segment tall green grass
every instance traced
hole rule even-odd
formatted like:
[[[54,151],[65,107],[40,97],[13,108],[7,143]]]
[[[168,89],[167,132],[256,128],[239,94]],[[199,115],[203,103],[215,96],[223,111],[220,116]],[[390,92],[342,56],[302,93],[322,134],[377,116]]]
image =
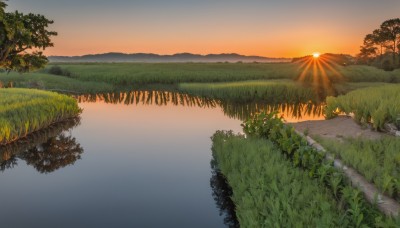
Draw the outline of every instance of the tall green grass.
[[[53,123],[79,115],[81,111],[77,104],[76,100],[70,97],[51,92],[37,90],[23,89],[0,89],[0,144],[5,144],[18,139],[47,126],[51,125]]]
[[[6,73],[0,73],[0,81],[5,85],[10,82],[14,82],[14,87],[23,88],[32,88],[46,90],[51,90],[69,93],[93,93],[113,91],[116,89],[113,85],[102,82],[90,82],[80,81],[76,79],[61,76],[39,73],[33,73],[21,74],[12,72],[8,74]]]
[[[316,95],[311,88],[307,88],[298,83],[294,82],[291,80],[259,80],[255,81],[228,82],[224,83],[185,83],[179,84],[179,90],[197,96],[205,96],[226,101],[248,102],[260,100],[270,103],[304,103],[316,100]]]
[[[252,63],[248,64],[202,63],[107,63],[88,63],[86,64],[58,64],[61,68],[71,72],[71,77],[84,81],[90,81],[105,82],[120,85],[145,84],[169,84],[187,82],[216,82],[237,81],[263,79],[292,79],[295,75],[296,69],[296,65],[290,64],[258,64]]]
[[[400,125],[400,85],[389,85],[385,86],[375,87],[356,90],[342,96],[336,97],[327,97],[327,103],[326,114],[329,119],[335,116],[340,112],[344,112],[347,114],[354,113],[354,119],[360,123],[372,123],[375,129],[383,129],[384,124],[388,122]]]
[[[345,226],[345,221],[341,219],[345,212],[337,209],[335,202],[323,188],[320,188],[316,182],[309,178],[308,174],[300,170],[295,168],[276,150],[280,150],[270,142],[262,139],[246,139],[240,136],[236,136],[231,133],[221,132],[217,132],[213,137],[213,145],[212,150],[215,163],[220,171],[226,178],[233,191],[232,199],[236,206],[236,213],[241,227],[334,227]]]
[[[122,85],[131,84],[152,84],[157,83],[166,84],[188,82],[226,82],[250,80],[283,79],[298,79],[305,69],[301,64],[297,63],[193,63],[90,63],[78,64],[56,64],[64,70],[70,72],[72,77],[80,80],[89,81],[105,82]],[[345,67],[331,63],[329,67],[324,67],[324,71],[331,82],[335,83],[344,81],[353,82],[400,82],[400,69],[393,72],[388,72],[367,66],[349,66]],[[305,71],[307,79],[311,80],[315,72],[312,66]],[[318,68],[316,73],[321,74]]]
[[[393,137],[387,137],[377,140],[371,140],[359,138],[352,138],[346,139],[342,142],[338,142],[337,140],[318,138],[318,141],[331,153],[335,155],[348,165],[353,167],[365,177],[369,181],[373,183],[382,191],[388,195],[397,198],[400,202],[400,139]]]

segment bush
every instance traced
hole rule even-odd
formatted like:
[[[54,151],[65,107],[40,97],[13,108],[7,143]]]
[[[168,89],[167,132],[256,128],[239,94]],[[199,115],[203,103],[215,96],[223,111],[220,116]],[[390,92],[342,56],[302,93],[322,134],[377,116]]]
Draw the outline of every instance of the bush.
[[[386,59],[386,61],[385,59],[382,63],[382,69],[385,71],[393,71],[395,69],[394,65],[392,61]]]
[[[63,69],[59,66],[52,66],[48,71],[47,73],[55,75],[62,76],[71,77],[71,73],[68,70],[64,69]]]

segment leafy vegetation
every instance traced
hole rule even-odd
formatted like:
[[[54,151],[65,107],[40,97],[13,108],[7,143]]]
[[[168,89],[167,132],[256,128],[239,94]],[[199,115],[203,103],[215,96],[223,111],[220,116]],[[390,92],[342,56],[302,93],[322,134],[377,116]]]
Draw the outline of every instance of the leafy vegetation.
[[[67,96],[55,93],[37,90],[17,89],[0,89],[0,144],[5,144],[16,140],[40,129],[48,126],[56,122],[77,116],[81,111],[77,104],[76,100]]]
[[[391,71],[396,68],[400,67],[400,58],[399,60],[400,50],[399,46],[400,38],[400,18],[395,18],[384,21],[379,28],[374,30],[372,33],[365,36],[363,45],[360,49],[360,54],[357,56],[359,63],[367,64],[371,64],[383,69],[386,71]]]
[[[277,145],[280,151],[292,162],[294,166],[301,168],[307,172],[310,178],[313,178],[319,182],[321,186],[325,186],[330,190],[334,197],[339,203],[340,207],[347,211],[348,220],[351,226],[359,227],[362,223],[370,226],[377,226],[377,221],[383,221],[381,215],[376,208],[367,203],[364,198],[360,196],[360,192],[350,187],[351,185],[340,171],[334,168],[332,162],[324,159],[325,154],[322,154],[309,145],[306,140],[295,132],[293,126],[284,125],[282,120],[273,113],[268,114],[264,113],[259,113],[243,124],[244,132],[250,137],[265,138],[271,141]],[[386,221],[392,223],[390,219]]]
[[[214,163],[226,178],[233,191],[232,199],[236,206],[236,213],[241,227],[272,227],[278,224],[283,227],[336,227],[344,225],[341,216],[343,212],[339,212],[336,208],[335,201],[304,172],[291,166],[291,165],[281,154],[276,152],[278,149],[269,141],[258,139],[246,139],[240,136],[236,136],[231,133],[217,132],[213,137],[213,150]]]
[[[390,85],[386,86],[376,87],[356,90],[342,96],[336,97],[328,97],[327,102],[326,115],[329,119],[341,112],[345,112],[347,114],[353,113],[356,121],[360,123],[372,123],[375,129],[382,129],[385,123],[389,122],[399,124],[400,118],[400,85]]]
[[[6,5],[4,1],[0,1],[0,68],[10,71],[26,72],[44,67],[48,61],[41,51],[53,46],[51,39],[52,36],[57,36],[56,32],[47,30],[49,25],[53,24],[53,21],[48,19],[44,16],[30,13],[28,14],[24,14],[17,11],[13,12],[5,12]]]
[[[400,139],[393,137],[387,137],[377,140],[371,140],[359,138],[354,138],[344,139],[343,143],[335,140],[318,138],[318,140],[330,153],[335,155],[348,165],[353,167],[364,176],[367,180],[372,182],[381,190],[388,195],[399,199],[400,193],[400,156],[399,152],[400,144]]]
[[[272,227],[278,224],[283,227],[396,227],[395,221],[386,219],[367,204],[359,191],[347,186],[340,189],[341,195],[341,200],[337,200],[335,195],[324,188],[320,179],[310,177],[309,172],[294,167],[279,150],[281,149],[268,140],[257,138],[246,138],[242,136],[235,135],[231,132],[217,132],[213,137],[213,166],[217,167],[226,178],[233,191],[232,199],[236,207],[236,214],[241,227]],[[332,174],[328,179],[333,188],[339,186],[342,181],[340,174]],[[330,167],[326,167],[325,171],[329,174]]]

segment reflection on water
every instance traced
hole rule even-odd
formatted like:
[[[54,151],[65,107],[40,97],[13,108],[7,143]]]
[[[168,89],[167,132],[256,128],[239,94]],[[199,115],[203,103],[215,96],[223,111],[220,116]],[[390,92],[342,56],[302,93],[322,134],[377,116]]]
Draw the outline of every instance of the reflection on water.
[[[23,160],[29,165],[34,167],[39,173],[50,173],[69,165],[73,165],[76,161],[80,159],[84,149],[77,143],[75,138],[66,134],[66,131],[70,130],[80,124],[80,119],[71,119],[51,126],[50,127],[35,133],[31,135],[27,138],[19,141],[12,144],[0,147],[0,171],[4,172],[5,170],[13,168],[18,165],[18,160]]]
[[[231,198],[233,193],[231,188],[227,182],[226,178],[223,175],[217,168],[216,161],[212,158],[211,164],[212,172],[212,176],[210,180],[210,185],[213,191],[212,195],[220,212],[220,216],[224,216],[224,224],[228,227],[232,228],[236,228],[240,227],[236,215],[235,210],[235,206]]]
[[[274,99],[260,100],[250,102],[246,101],[230,101],[218,99],[214,99],[206,97],[194,96],[177,92],[159,91],[130,91],[132,92],[120,93],[113,93],[93,94],[77,96],[77,100],[81,103],[90,102],[101,102],[114,104],[137,105],[152,105],[165,106],[169,105],[208,108],[221,108],[226,116],[244,121],[256,113],[264,111],[270,112],[277,111],[289,122],[294,122],[310,120],[324,119],[323,112],[324,104],[319,104],[309,101],[305,102],[284,100],[286,98],[281,98],[275,103]]]

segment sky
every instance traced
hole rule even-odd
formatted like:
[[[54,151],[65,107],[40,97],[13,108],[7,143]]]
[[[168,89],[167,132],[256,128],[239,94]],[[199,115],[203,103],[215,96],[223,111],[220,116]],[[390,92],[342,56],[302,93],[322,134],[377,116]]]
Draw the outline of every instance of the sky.
[[[220,53],[237,53],[245,55],[255,55],[273,57],[294,57],[307,55],[315,52],[326,53],[344,53],[353,55],[357,53],[365,35],[373,31],[385,20],[400,17],[400,0],[212,0],[56,0],[9,0],[7,11],[16,10],[42,14],[56,22],[50,28],[60,34],[54,38],[55,47],[45,50],[46,55],[79,55],[112,52],[170,54],[188,52],[199,54]]]

